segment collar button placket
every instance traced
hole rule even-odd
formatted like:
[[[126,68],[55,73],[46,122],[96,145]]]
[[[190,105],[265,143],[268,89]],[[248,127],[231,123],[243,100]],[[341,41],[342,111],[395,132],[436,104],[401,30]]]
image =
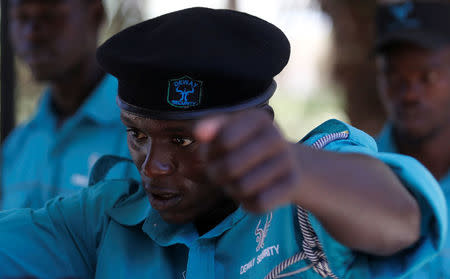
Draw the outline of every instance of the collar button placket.
[[[214,258],[215,252],[215,244],[214,239],[198,239],[195,244],[191,246],[189,250],[189,254],[186,275],[186,279],[210,279],[215,278]]]

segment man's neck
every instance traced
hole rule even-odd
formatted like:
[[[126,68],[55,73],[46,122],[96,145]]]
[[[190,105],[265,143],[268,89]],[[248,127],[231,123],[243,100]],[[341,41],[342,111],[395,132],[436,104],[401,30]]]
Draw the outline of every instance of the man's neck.
[[[104,76],[104,72],[99,68],[95,62],[93,62],[86,65],[80,65],[78,70],[68,74],[67,74],[62,78],[54,81],[50,84],[52,97],[52,102],[54,109],[58,116],[58,123],[60,127],[67,118],[71,117],[79,109],[86,99],[90,96],[92,92]]]
[[[399,152],[413,157],[420,161],[438,180],[444,177],[450,169],[450,147],[449,143],[450,135],[450,126],[448,128],[431,137],[419,142],[410,142],[406,140],[402,140],[401,137],[395,137],[395,141]]]
[[[210,211],[205,215],[200,218],[194,222],[198,232],[200,236],[204,234],[209,231],[215,227],[238,208],[238,205],[233,201],[229,199],[224,199],[214,207],[214,209]]]

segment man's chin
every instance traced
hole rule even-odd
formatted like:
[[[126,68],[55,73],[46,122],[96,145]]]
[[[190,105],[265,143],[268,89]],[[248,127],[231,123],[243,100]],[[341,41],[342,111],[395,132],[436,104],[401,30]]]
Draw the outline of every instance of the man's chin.
[[[45,67],[41,66],[43,67],[37,67],[31,68],[31,73],[34,80],[38,82],[49,82],[56,79],[57,74],[53,72],[49,72],[48,70],[50,66],[49,67]]]
[[[186,216],[179,213],[178,213],[159,212],[158,212],[163,220],[168,223],[170,224],[179,225],[185,224],[191,222],[192,220]]]
[[[404,142],[408,142],[410,144],[419,144],[424,142],[430,139],[431,138],[433,138],[436,133],[436,131],[432,129],[431,129],[425,125],[400,125],[395,128],[396,132],[396,137],[402,141]]]

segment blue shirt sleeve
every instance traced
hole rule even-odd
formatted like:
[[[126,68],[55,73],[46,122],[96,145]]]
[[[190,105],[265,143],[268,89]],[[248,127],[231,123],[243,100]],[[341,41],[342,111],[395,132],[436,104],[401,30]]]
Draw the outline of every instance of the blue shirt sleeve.
[[[429,260],[443,248],[447,227],[447,212],[445,199],[439,185],[432,175],[419,162],[412,158],[404,155],[377,152],[373,139],[366,134],[348,125],[349,138],[345,140],[338,140],[327,145],[324,149],[332,151],[365,154],[377,158],[389,166],[407,188],[415,197],[421,210],[421,236],[418,242],[412,246],[392,256],[386,257],[377,257],[355,252],[349,257],[349,249],[345,247],[332,238],[315,218],[311,216],[311,223],[323,245],[332,269],[340,277],[345,273],[351,278],[396,278],[411,272],[417,269]],[[342,270],[345,266],[349,270]]]
[[[123,196],[128,195],[129,183],[117,183],[109,181],[84,190],[79,193],[63,198],[56,198],[46,203],[45,207],[37,210],[27,209],[17,209],[0,212],[0,278],[15,278],[29,276],[40,278],[93,278],[95,273],[96,248],[108,221],[105,212],[110,208]],[[105,191],[105,188],[114,188],[115,191]]]

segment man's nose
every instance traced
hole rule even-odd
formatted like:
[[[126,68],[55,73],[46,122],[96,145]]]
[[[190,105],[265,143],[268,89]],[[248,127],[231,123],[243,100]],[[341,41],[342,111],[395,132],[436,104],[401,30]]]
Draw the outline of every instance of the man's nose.
[[[148,152],[145,160],[142,166],[142,171],[144,175],[150,178],[155,178],[161,176],[168,175],[172,174],[175,168],[173,162],[169,153],[162,150],[158,150],[154,149]]]
[[[400,100],[405,103],[409,103],[416,102],[425,94],[426,87],[419,81],[415,80],[416,81],[409,81],[404,84],[401,89],[399,93]]]
[[[42,24],[37,20],[35,19],[29,19],[24,25],[22,33],[24,39],[31,41],[37,41],[43,39],[43,36],[45,36],[45,31]]]

